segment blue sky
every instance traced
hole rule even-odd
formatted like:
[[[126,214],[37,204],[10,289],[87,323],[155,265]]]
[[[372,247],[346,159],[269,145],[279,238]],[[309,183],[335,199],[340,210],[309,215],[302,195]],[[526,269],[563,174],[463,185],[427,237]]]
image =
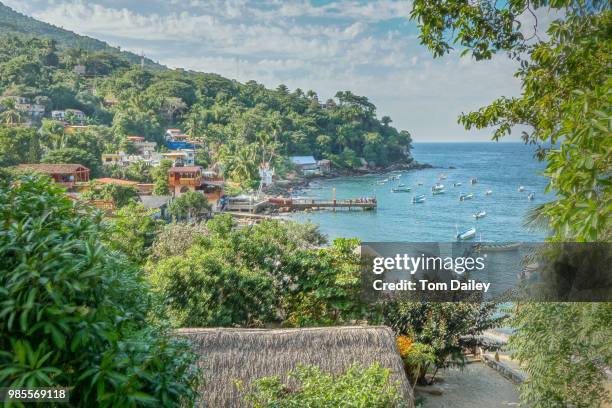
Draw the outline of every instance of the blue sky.
[[[426,49],[418,43],[416,25],[408,20],[411,7],[410,1],[282,1],[120,0],[1,0],[7,5],[23,13],[70,30],[104,40],[116,46],[145,55],[172,68],[178,67],[220,74],[243,82],[253,79],[270,87],[283,83],[290,88],[314,89],[322,98],[332,97],[337,90],[349,90],[368,97],[378,106],[378,114],[391,116],[396,127],[410,131],[416,141],[476,141],[489,140],[489,131],[468,132],[456,123],[458,114],[481,107],[501,95],[511,96],[520,94],[520,84],[512,75],[516,68],[515,64],[501,55],[491,61],[477,62],[468,57],[460,58],[455,53],[435,61]]]

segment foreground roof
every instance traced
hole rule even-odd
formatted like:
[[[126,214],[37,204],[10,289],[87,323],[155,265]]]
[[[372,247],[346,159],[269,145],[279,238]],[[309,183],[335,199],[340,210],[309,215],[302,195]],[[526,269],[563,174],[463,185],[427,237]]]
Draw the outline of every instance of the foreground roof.
[[[337,374],[343,373],[352,363],[357,362],[367,366],[377,362],[392,371],[392,381],[399,381],[400,391],[410,408],[412,398],[409,384],[404,373],[403,365],[392,330],[384,326],[348,326],[295,329],[243,329],[221,328],[187,328],[179,330],[179,334],[188,338],[201,358],[205,371],[206,382],[202,394],[207,407],[244,407],[243,396],[235,385],[236,381],[242,381],[245,387],[254,379],[266,376],[283,376],[298,365],[317,365],[325,372]]]
[[[17,167],[21,169],[27,169],[43,173],[50,174],[70,174],[74,173],[78,171],[89,171],[89,169],[79,164],[19,164]]]

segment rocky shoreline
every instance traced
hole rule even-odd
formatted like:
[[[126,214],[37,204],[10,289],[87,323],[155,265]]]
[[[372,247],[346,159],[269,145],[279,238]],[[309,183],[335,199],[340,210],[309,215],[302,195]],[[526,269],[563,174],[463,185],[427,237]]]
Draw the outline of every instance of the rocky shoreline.
[[[376,174],[383,174],[394,171],[407,171],[434,168],[432,165],[425,163],[420,163],[413,161],[409,163],[397,163],[389,166],[366,169],[344,169],[334,170],[328,174],[317,176],[299,176],[291,179],[275,181],[273,185],[263,189],[263,193],[270,196],[281,197],[289,197],[293,191],[307,188],[310,183],[317,180],[326,179],[331,179],[341,177],[360,176]]]

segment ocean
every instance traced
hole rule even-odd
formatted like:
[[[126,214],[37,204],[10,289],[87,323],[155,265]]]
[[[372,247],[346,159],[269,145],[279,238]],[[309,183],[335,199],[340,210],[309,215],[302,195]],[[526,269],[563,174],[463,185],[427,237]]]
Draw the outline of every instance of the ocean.
[[[437,168],[376,175],[316,180],[307,189],[296,192],[297,197],[331,199],[335,187],[337,200],[370,196],[376,196],[378,203],[377,211],[345,210],[291,214],[291,218],[298,221],[313,221],[331,239],[338,237],[353,237],[372,242],[447,242],[455,240],[456,228],[460,230],[475,227],[477,231],[475,239],[490,242],[537,242],[543,240],[548,231],[533,231],[524,226],[525,218],[529,209],[552,199],[553,194],[544,195],[547,180],[541,173],[546,165],[533,157],[536,148],[520,143],[505,143],[485,142],[481,143],[415,143],[411,154],[418,162],[431,164]],[[437,182],[444,184],[446,193],[434,196],[430,188]],[[400,183],[412,188],[410,193],[391,193],[391,189]],[[399,181],[390,181],[380,186],[376,182],[396,174],[401,174]],[[426,194],[426,203],[412,204],[412,197],[419,194]],[[460,193],[474,193],[473,200],[459,201]],[[486,217],[477,220],[471,215],[480,210],[486,211]],[[446,180],[437,179],[440,172],[448,175]],[[478,183],[470,185],[470,177],[478,177]],[[527,198],[530,191],[536,195],[532,201]],[[453,187],[453,183],[462,183],[462,187]],[[524,186],[524,192],[518,192],[518,186]],[[485,195],[486,190],[492,190],[492,195]]]

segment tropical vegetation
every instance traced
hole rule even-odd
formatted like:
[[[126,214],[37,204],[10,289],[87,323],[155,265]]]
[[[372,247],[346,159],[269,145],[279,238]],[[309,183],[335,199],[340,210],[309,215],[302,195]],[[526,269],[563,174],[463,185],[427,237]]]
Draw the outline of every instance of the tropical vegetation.
[[[545,174],[550,178],[548,189],[556,194],[556,199],[542,206],[531,220],[552,229],[551,241],[589,242],[609,242],[611,237],[612,185],[610,178],[612,163],[611,77],[612,55],[612,10],[609,1],[533,1],[519,0],[506,2],[484,1],[475,2],[415,0],[411,16],[420,27],[420,40],[438,57],[450,52],[453,44],[457,44],[462,53],[479,60],[491,59],[495,53],[504,53],[521,63],[515,75],[522,83],[522,93],[515,97],[501,97],[477,111],[461,115],[459,120],[467,129],[495,127],[493,139],[498,140],[510,133],[516,125],[528,126],[522,134],[524,142],[538,145],[538,157],[547,163]],[[521,386],[523,403],[535,407],[567,406],[596,407],[611,399],[610,392],[605,390],[606,372],[612,360],[610,303],[517,304],[511,324],[517,328],[510,345],[529,376]],[[541,10],[556,15],[544,34],[537,17]],[[526,26],[521,22],[532,20],[534,25]]]

